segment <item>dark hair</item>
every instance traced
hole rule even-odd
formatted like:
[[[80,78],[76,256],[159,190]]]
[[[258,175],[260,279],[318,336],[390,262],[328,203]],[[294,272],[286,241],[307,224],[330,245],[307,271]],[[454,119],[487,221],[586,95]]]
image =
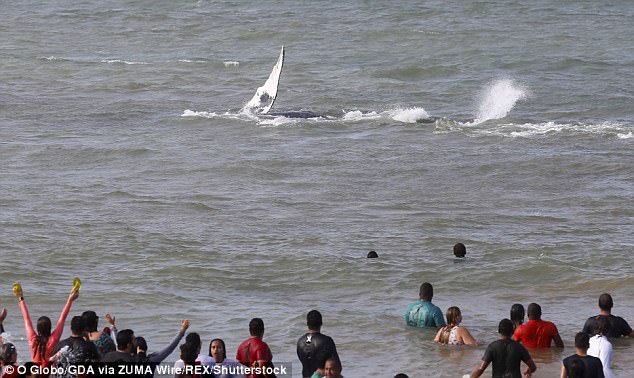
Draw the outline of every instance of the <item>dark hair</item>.
[[[84,326],[86,331],[91,332],[95,332],[97,331],[98,323],[98,317],[94,311],[84,311],[81,316],[84,322]]]
[[[431,301],[433,297],[433,287],[430,283],[426,282],[422,284],[421,284],[419,292],[419,298],[425,301]]]
[[[585,376],[585,366],[583,362],[580,358],[572,358],[569,364],[568,377],[573,378],[584,378]]]
[[[123,329],[125,330],[118,331],[116,336],[117,346],[118,349],[121,350],[126,349],[129,344],[133,343],[133,339],[134,335],[133,331],[130,329]]]
[[[610,324],[607,316],[597,316],[594,329],[594,333],[598,335],[607,335],[610,329]]]
[[[71,320],[70,326],[71,330],[72,333],[77,334],[82,334],[85,328],[82,316],[74,316]]]
[[[466,254],[466,246],[462,243],[458,243],[454,245],[453,250],[455,256],[461,258],[465,256]]]
[[[538,320],[541,318],[542,312],[540,305],[539,305],[535,303],[530,303],[528,306],[527,311],[528,317],[529,319]]]
[[[200,349],[202,345],[201,339],[199,334],[195,332],[192,332],[187,335],[185,339],[185,343],[188,344],[192,345],[196,351]]]
[[[142,350],[147,352],[148,349],[146,340],[143,337],[139,336],[140,337],[135,337],[133,340],[133,344],[135,351],[139,348]]]
[[[251,336],[256,336],[261,337],[264,333],[264,323],[262,319],[260,318],[254,318],[250,321],[249,326],[249,331]]]
[[[589,340],[590,336],[587,333],[583,332],[578,332],[575,336],[575,347],[581,349],[587,350],[589,347]]]
[[[503,319],[499,322],[498,331],[501,335],[505,336],[510,337],[513,335],[513,324],[511,320],[504,318],[506,319]]]
[[[0,362],[7,363],[10,361],[13,355],[17,355],[17,350],[14,344],[10,343],[7,343],[0,345]]]
[[[222,344],[223,352],[223,360],[227,358],[226,355],[226,346],[224,340],[223,340],[219,338],[215,338],[217,339],[212,339],[209,345],[209,356],[213,356],[212,355],[211,351],[213,343],[216,341],[220,342]],[[215,361],[218,362],[220,361]]]
[[[34,345],[34,349],[38,350],[42,360],[46,359],[46,350],[48,341],[51,334],[51,323],[50,318],[43,316],[38,319],[36,327],[38,335],[37,336]]]
[[[612,309],[613,305],[613,300],[610,294],[606,293],[604,293],[600,295],[598,303],[601,310],[609,311]]]
[[[307,325],[309,329],[310,330],[314,330],[319,331],[323,323],[322,321],[322,317],[321,313],[317,310],[311,310],[307,315]]]
[[[523,323],[525,315],[525,310],[522,304],[517,303],[512,305],[510,312],[510,319],[513,323],[515,328]]]
[[[333,362],[338,369],[341,370],[342,370],[342,366],[341,363],[338,358],[334,357],[329,357],[329,358],[325,360],[324,364],[324,368],[328,361],[329,361]]]
[[[396,378],[409,378],[406,374],[402,373],[398,373],[400,374],[397,374],[393,377]]]
[[[34,366],[38,366],[37,364],[31,361],[29,361],[24,363],[25,373],[26,371],[25,375],[26,377],[33,376],[39,376],[36,374],[31,374],[31,370]]]
[[[194,365],[197,357],[197,350],[193,345],[186,342],[180,346],[180,357],[186,365]]]
[[[378,258],[378,255],[376,251],[372,250],[373,251],[369,251],[367,255],[367,258]]]

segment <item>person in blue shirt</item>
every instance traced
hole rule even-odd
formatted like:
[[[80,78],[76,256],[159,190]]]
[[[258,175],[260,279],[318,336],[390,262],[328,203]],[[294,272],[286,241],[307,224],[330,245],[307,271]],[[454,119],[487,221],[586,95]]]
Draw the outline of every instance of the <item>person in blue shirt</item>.
[[[421,285],[419,292],[419,301],[413,303],[408,306],[405,315],[405,320],[407,325],[417,327],[434,327],[439,328],[446,325],[442,312],[438,307],[432,304],[433,292],[433,287],[430,283],[426,282]]]

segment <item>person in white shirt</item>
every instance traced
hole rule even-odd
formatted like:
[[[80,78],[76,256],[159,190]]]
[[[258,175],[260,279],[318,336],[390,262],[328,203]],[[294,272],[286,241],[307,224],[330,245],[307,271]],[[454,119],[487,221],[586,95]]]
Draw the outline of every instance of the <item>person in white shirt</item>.
[[[595,331],[595,335],[590,338],[589,343],[590,345],[586,353],[591,356],[598,357],[601,361],[603,366],[603,370],[605,378],[614,378],[610,365],[612,360],[613,350],[612,344],[608,339],[607,335],[609,331],[609,323],[607,318],[603,317],[599,317],[596,322]]]

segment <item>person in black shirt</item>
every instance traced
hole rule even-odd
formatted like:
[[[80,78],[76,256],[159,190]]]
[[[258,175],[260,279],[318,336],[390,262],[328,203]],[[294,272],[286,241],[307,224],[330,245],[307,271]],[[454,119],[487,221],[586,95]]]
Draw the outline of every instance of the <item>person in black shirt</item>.
[[[302,376],[305,378],[310,378],[317,369],[323,369],[326,361],[330,358],[334,358],[340,362],[335,344],[331,337],[321,334],[320,331],[322,324],[322,316],[320,312],[316,310],[312,310],[307,315],[307,320],[308,332],[299,338],[297,344],[297,354],[302,364]]]
[[[500,334],[500,339],[493,342],[488,346],[482,359],[480,366],[475,369],[470,378],[476,378],[482,375],[490,363],[493,363],[493,368],[492,377],[497,378],[505,377],[512,378],[522,378],[520,367],[522,360],[528,367],[524,373],[524,377],[530,377],[532,373],[536,371],[536,366],[525,347],[511,338],[513,335],[513,323],[508,319],[502,319],[499,324],[498,331]]]
[[[587,351],[589,347],[589,334],[582,332],[578,332],[575,338],[575,342],[576,354],[570,356],[564,359],[562,363],[561,374],[562,378],[570,377],[571,378],[576,375],[580,375],[584,378],[604,378],[603,366],[601,361],[599,358],[587,355]],[[573,362],[577,362],[578,367],[574,366]],[[578,373],[574,370],[579,370],[579,373]]]
[[[85,330],[83,320],[81,316],[76,316],[71,319],[71,336],[57,343],[53,351],[53,358],[56,362],[57,367],[63,368],[64,373],[59,376],[68,377],[74,376],[69,371],[69,366],[74,366],[93,363],[99,361],[99,355],[98,350],[95,344],[85,339]]]
[[[607,336],[611,338],[617,338],[624,336],[634,337],[634,332],[627,322],[622,318],[611,314],[611,310],[613,306],[613,300],[610,294],[604,292],[599,298],[599,305],[600,311],[599,315],[588,318],[583,328],[582,332],[586,333],[593,336],[597,321],[600,317],[604,317],[608,319],[609,329]]]

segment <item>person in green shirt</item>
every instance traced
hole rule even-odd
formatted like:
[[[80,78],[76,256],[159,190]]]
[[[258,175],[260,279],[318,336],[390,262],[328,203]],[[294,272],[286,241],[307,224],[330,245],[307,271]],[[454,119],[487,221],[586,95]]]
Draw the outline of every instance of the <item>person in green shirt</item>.
[[[433,296],[433,287],[430,283],[426,282],[421,285],[419,292],[419,301],[413,303],[408,306],[405,315],[405,320],[407,325],[417,327],[434,327],[439,328],[446,325],[443,315],[440,309],[431,303]]]

